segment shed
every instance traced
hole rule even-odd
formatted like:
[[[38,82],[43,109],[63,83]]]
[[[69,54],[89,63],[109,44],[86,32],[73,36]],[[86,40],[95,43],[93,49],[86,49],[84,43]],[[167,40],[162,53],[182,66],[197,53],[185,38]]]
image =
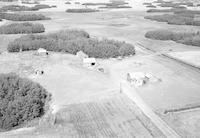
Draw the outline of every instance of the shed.
[[[97,63],[96,64],[96,59],[94,58],[84,58],[83,61],[83,66],[87,67],[91,67],[96,65]]]
[[[145,73],[141,72],[133,72],[131,73],[127,73],[127,81],[136,86],[141,86],[145,84],[148,80],[149,79],[146,75]]]
[[[48,54],[47,50],[43,48],[39,48],[37,51],[38,54],[41,55],[48,55]]]
[[[88,55],[83,52],[84,51],[80,51],[76,53],[76,56],[81,59],[88,58]]]

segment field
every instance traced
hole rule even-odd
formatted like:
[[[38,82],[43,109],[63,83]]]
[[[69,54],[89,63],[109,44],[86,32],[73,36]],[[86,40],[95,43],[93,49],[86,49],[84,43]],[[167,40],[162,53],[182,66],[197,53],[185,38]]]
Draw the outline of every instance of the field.
[[[130,2],[132,9],[121,9],[105,10],[93,13],[83,13],[79,14],[73,13],[65,13],[66,9],[64,5],[74,9],[75,3],[69,4],[57,5],[58,8],[45,9],[36,12],[51,18],[53,20],[35,21],[33,23],[42,23],[45,27],[45,34],[56,32],[60,30],[75,28],[85,30],[94,38],[106,38],[125,41],[134,45],[136,49],[136,55],[121,60],[113,59],[97,59],[99,66],[105,68],[105,73],[100,72],[96,69],[90,70],[82,66],[80,59],[73,55],[54,52],[50,52],[48,57],[35,56],[35,51],[31,51],[18,53],[5,53],[0,54],[0,73],[16,72],[21,76],[27,77],[39,83],[49,91],[53,95],[52,108],[53,112],[56,116],[56,120],[54,125],[44,126],[38,128],[36,127],[30,130],[15,131],[1,135],[7,137],[15,135],[22,137],[27,137],[31,135],[34,137],[41,136],[48,137],[77,136],[93,137],[134,137],[164,137],[158,128],[151,121],[147,121],[145,116],[141,111],[139,107],[124,94],[119,92],[121,81],[126,79],[127,72],[144,72],[152,74],[162,80],[156,83],[150,83],[142,87],[140,87],[132,90],[138,93],[145,103],[174,129],[180,136],[196,136],[200,133],[194,130],[198,127],[195,121],[198,120],[199,111],[189,111],[173,113],[169,120],[168,115],[163,115],[165,110],[175,108],[181,108],[190,105],[199,105],[200,93],[199,95],[200,85],[200,74],[198,70],[192,67],[163,56],[163,54],[170,54],[176,58],[192,63],[199,63],[196,59],[199,55],[200,47],[186,46],[182,44],[169,41],[151,40],[144,37],[146,32],[158,29],[166,29],[176,31],[196,31],[200,30],[197,26],[173,25],[147,20],[143,17],[147,15],[153,15],[156,13],[146,13],[146,6],[141,4],[145,1],[134,3]],[[20,37],[20,35],[0,35],[0,51],[5,52],[8,43],[16,38]],[[44,75],[38,76],[34,74],[35,69],[40,69],[44,70]],[[188,127],[185,126],[185,122],[190,122]],[[151,126],[146,126],[146,122],[150,122]],[[76,5],[76,7],[83,8],[83,5]],[[4,20],[2,24],[8,24]],[[46,2],[51,4],[51,1]]]
[[[200,64],[199,58],[200,60],[199,55],[200,57],[199,51],[189,51],[185,52],[172,52],[167,54],[170,55],[172,57],[182,61],[187,62],[187,63],[197,67],[200,67],[200,66],[199,62]]]
[[[199,115],[200,111],[199,109],[194,109],[192,110],[183,111],[179,112],[173,113],[163,116],[163,119],[167,121],[172,128],[176,129],[176,131],[183,135],[181,136],[183,137],[199,137],[200,134],[198,130],[200,129],[199,123],[200,119]]]

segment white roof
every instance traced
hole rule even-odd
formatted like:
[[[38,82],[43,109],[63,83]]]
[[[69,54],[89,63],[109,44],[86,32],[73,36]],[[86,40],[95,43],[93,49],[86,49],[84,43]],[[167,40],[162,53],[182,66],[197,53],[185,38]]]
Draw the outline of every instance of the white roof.
[[[133,73],[129,73],[130,77],[136,79],[142,79],[146,77],[146,74],[142,72],[131,72]]]
[[[96,63],[96,59],[94,58],[84,58],[83,61],[83,63]]]
[[[47,50],[43,48],[39,48],[37,51],[40,53],[47,52]]]

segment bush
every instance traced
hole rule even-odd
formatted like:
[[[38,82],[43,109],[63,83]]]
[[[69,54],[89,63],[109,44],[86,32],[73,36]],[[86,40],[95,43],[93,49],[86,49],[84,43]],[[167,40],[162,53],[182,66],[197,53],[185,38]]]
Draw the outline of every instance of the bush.
[[[183,14],[188,15],[186,14],[193,15],[194,15],[198,14],[196,15],[200,14],[200,11],[198,10],[184,10],[182,11],[174,11],[174,14]]]
[[[148,7],[148,5],[152,5],[152,3],[146,2],[144,2],[143,5],[147,5]]]
[[[191,7],[194,6],[192,2],[180,2],[176,3],[170,2],[164,2],[160,4],[157,6],[166,7],[171,7],[175,8],[180,6],[183,5]]]
[[[150,8],[156,8],[156,6],[152,5],[148,5],[145,7]]]
[[[86,13],[93,12],[97,12],[98,10],[88,8],[84,8],[82,9],[67,9],[66,12],[71,13]]]
[[[51,6],[44,4],[38,4],[36,5],[30,9],[34,10],[38,10],[42,9],[51,8]]]
[[[19,0],[0,0],[2,2],[14,2]]]
[[[51,6],[43,4],[37,4],[39,5],[35,5],[34,7],[23,6],[17,5],[9,5],[1,7],[0,10],[1,12],[14,11],[36,11],[41,9],[50,8],[51,8]]]
[[[157,30],[155,31],[150,31],[145,34],[145,37],[148,38],[158,40],[170,40],[174,41],[178,43],[186,44],[187,45],[200,46],[200,34],[199,32],[195,33],[190,33],[180,32],[176,33],[178,32],[173,32],[165,30]]]
[[[169,3],[164,2],[166,3],[162,3],[157,6],[164,7],[173,7],[174,8],[179,6],[179,4],[177,3],[167,2]]]
[[[198,26],[200,25],[200,21],[196,20],[195,19],[194,17],[196,16],[193,14],[187,14],[183,12],[184,13],[176,14],[169,14],[159,15],[145,16],[145,19],[156,20],[154,21],[163,22],[167,22],[169,24],[184,25],[189,25]]]
[[[128,8],[133,8],[130,6],[121,5],[123,6],[116,5],[118,6],[110,6],[100,7],[98,8],[105,9],[115,9]]]
[[[148,38],[159,40],[172,40],[173,36],[172,34],[174,34],[170,31],[164,30],[158,30],[154,31],[150,31],[145,34],[145,37]]]
[[[65,4],[71,4],[71,2],[65,2]]]
[[[157,0],[152,3],[165,3],[165,1],[163,0]]]
[[[0,13],[0,18],[8,20],[17,21],[29,21],[44,20],[49,20],[50,18],[43,16],[45,15],[39,14],[23,14],[9,13]]]
[[[66,31],[62,31],[57,33],[45,35],[29,35],[23,36],[20,38],[16,39],[8,45],[8,51],[11,52],[19,52],[20,50],[25,51],[32,50],[36,50],[40,48],[44,48],[48,50],[49,51],[61,52],[65,52],[73,54],[75,54],[79,51],[82,51],[87,54],[91,57],[102,58],[106,58],[122,56],[126,56],[133,55],[135,54],[135,50],[133,46],[124,42],[122,42],[111,40],[103,39],[105,40],[100,40],[94,39],[89,37],[89,34],[83,31],[72,30],[68,30]]]
[[[150,13],[154,13],[159,12],[157,13],[164,12],[183,12],[188,8],[184,7],[178,7],[178,8],[164,9],[148,9],[147,12]]]
[[[0,8],[0,11],[4,12],[11,11],[30,11],[33,9],[31,8],[26,6],[12,5],[6,5],[8,6],[4,6]]]
[[[56,5],[52,5],[51,8],[56,8],[57,6]]]
[[[30,1],[22,1],[23,4],[39,4],[39,2],[37,1],[32,1],[34,2]]]
[[[50,99],[51,95],[41,86],[37,83],[33,82],[32,81],[28,79],[22,78],[14,74],[0,74],[0,128],[4,130],[9,130],[16,126],[22,125],[22,124],[34,119],[40,117],[44,114],[45,110],[45,107],[47,107],[47,104]]]
[[[132,45],[128,44],[124,44],[124,45],[120,47],[119,52],[120,55],[123,56],[130,55],[134,55],[135,53],[135,49]]]
[[[45,29],[43,25],[41,24],[36,24],[25,22],[27,23],[14,23],[6,25],[0,26],[0,34],[24,34],[37,33],[41,33],[45,31]]]
[[[109,3],[84,3],[81,5],[92,6],[96,6],[103,5],[107,5]]]
[[[84,3],[81,5],[94,6],[104,6],[102,7],[98,7],[101,8],[111,9],[114,8],[133,8],[129,6],[127,6],[125,5],[129,3],[121,1],[111,1],[113,2],[103,3]]]

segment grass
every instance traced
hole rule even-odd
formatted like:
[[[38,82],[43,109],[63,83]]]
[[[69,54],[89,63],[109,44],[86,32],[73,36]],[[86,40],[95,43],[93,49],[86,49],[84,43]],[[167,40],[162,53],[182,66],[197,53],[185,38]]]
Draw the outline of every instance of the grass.
[[[14,23],[6,25],[0,26],[0,34],[24,34],[37,33],[41,33],[45,31],[45,29],[43,25],[41,24],[35,24],[26,22],[24,23]]]
[[[44,48],[48,50],[49,51],[61,52],[65,52],[73,54],[76,54],[78,51],[82,51],[91,57],[102,58],[108,58],[113,57],[134,55],[135,51],[134,47],[130,44],[123,42],[112,40],[106,40],[108,39],[101,40],[90,38],[89,34],[88,33],[84,31],[74,30],[65,30],[67,31],[63,31],[51,34],[43,35],[30,35],[22,36],[22,37],[15,40],[8,45],[8,51],[11,52],[19,52],[21,48],[22,51],[36,50],[40,48]]]
[[[0,13],[0,18],[8,20],[17,21],[29,21],[44,20],[49,20],[50,18],[43,16],[45,15],[39,14],[24,14],[10,13]]]
[[[67,9],[66,12],[71,13],[87,13],[94,12],[98,12],[99,10],[87,8],[83,8],[81,9]]]
[[[196,46],[200,47],[200,32],[191,33],[187,32],[174,32],[166,30],[157,30],[153,31],[150,31],[145,34],[145,37],[148,38],[158,40],[170,40],[175,41],[175,42],[184,44],[189,45]]]

